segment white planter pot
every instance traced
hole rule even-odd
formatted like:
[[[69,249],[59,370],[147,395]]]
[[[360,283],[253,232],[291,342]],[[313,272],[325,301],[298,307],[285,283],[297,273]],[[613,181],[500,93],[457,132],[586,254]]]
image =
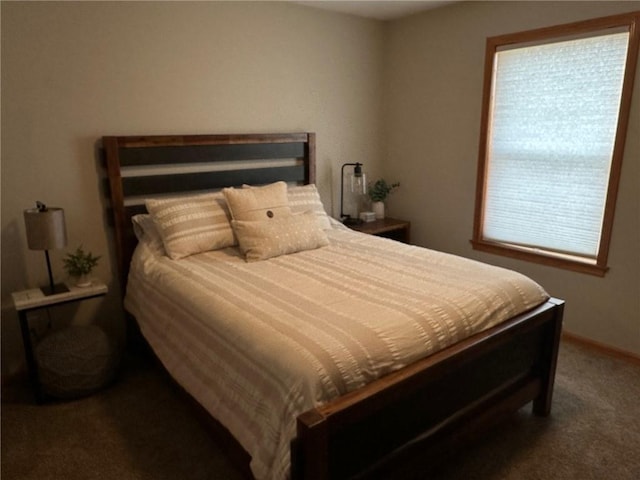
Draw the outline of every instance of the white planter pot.
[[[375,214],[377,220],[378,219],[383,219],[385,216],[385,206],[384,202],[379,201],[381,202],[372,202],[372,209]]]
[[[89,274],[85,274],[78,277],[76,277],[76,281],[75,285],[78,287],[88,287],[92,285],[92,283],[91,278]]]

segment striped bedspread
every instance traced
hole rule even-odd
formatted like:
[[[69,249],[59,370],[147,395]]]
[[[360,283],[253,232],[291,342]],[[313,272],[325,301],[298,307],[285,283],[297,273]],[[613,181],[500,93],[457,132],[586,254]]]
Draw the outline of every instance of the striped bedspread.
[[[542,303],[549,297],[538,284],[515,272],[442,253],[355,232],[338,225],[328,232],[330,246],[247,264],[234,247],[200,254],[175,261],[140,243],[133,258],[125,303],[126,309],[135,316],[145,337],[172,376],[235,436],[252,457],[251,467],[256,479],[284,479],[289,477],[289,443],[295,434],[295,419],[299,414],[417,360]]]

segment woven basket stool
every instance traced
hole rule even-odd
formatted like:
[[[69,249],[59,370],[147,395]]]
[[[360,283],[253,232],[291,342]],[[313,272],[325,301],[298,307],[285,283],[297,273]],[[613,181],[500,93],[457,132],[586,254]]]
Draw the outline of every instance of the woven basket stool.
[[[36,357],[38,364],[40,384],[44,393],[55,397],[67,399],[88,395],[102,388],[112,380],[115,371],[116,357],[113,346],[105,332],[99,327],[93,326],[74,326],[65,328],[50,334],[43,339],[36,347]]]

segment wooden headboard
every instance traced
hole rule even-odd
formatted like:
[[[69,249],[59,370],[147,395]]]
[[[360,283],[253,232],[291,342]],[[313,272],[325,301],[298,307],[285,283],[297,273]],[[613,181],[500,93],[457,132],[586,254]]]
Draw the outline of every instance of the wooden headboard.
[[[115,231],[117,263],[122,291],[124,295],[130,260],[137,242],[131,221],[133,215],[146,212],[144,198],[216,190],[230,186],[239,186],[243,184],[265,184],[280,180],[300,184],[315,183],[315,133],[291,133],[285,134],[172,135],[154,136],[104,136],[103,143],[108,179],[111,214]]]

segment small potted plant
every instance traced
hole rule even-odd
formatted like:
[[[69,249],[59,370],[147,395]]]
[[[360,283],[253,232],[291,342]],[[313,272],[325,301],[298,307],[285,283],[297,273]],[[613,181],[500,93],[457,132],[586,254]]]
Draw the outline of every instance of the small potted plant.
[[[377,219],[382,219],[385,215],[384,211],[385,207],[384,203],[388,195],[390,194],[400,186],[400,182],[389,184],[383,179],[379,179],[374,183],[369,185],[367,193],[372,202],[372,209],[375,213]]]
[[[74,253],[68,253],[63,260],[64,269],[70,276],[76,278],[76,286],[81,287],[86,287],[91,285],[91,280],[89,276],[101,257],[102,256],[95,256],[90,252],[85,252],[81,246],[79,246]]]

